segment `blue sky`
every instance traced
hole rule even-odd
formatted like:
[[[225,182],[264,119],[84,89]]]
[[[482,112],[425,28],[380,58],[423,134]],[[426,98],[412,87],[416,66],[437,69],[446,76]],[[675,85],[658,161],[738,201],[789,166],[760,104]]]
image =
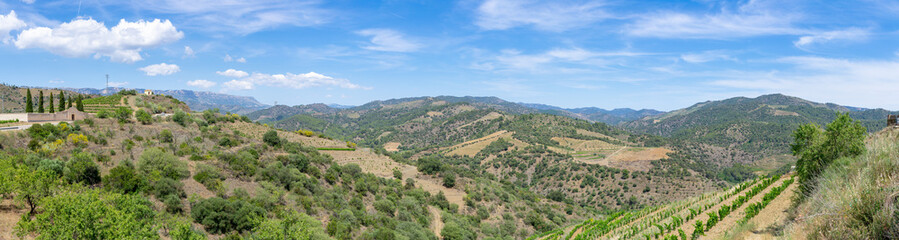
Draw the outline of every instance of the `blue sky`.
[[[543,103],[565,107],[646,108],[669,110],[686,107],[701,101],[779,92],[815,101],[873,108],[899,109],[899,14],[899,2],[871,0],[855,1],[703,1],[525,1],[497,0],[423,1],[295,1],[263,0],[259,1],[203,0],[188,1],[90,0],[76,1],[4,0],[0,4],[0,82],[17,85],[103,88],[107,73],[115,86],[158,89],[188,89],[252,96],[267,104],[303,104],[320,102],[356,105],[374,100],[405,97],[446,95],[497,96],[511,101]]]

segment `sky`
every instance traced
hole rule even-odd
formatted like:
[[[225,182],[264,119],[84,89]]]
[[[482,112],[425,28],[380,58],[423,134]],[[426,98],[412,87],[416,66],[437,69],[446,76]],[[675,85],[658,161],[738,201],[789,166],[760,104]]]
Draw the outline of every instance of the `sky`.
[[[851,106],[899,110],[899,18],[899,1],[862,0],[718,1],[588,1],[566,0],[546,1],[482,0],[436,1],[394,0],[336,1],[132,0],[1,0],[0,9],[0,82],[13,85],[50,87],[105,88],[107,73],[111,86],[131,88],[184,89],[251,96],[266,104],[335,103],[354,106],[375,100],[423,96],[494,96],[516,102],[542,103],[564,107],[643,108],[674,110],[707,100],[781,93],[819,102],[830,102]]]

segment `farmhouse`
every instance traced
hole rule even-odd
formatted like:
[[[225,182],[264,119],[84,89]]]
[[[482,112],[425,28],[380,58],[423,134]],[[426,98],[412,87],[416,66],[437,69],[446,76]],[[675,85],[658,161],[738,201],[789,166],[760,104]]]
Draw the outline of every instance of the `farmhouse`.
[[[74,107],[73,107],[66,110],[54,113],[22,113],[0,114],[0,121],[11,120],[15,120],[17,119],[21,122],[34,122],[57,121],[72,121],[85,119],[88,114],[78,110]]]
[[[154,95],[154,94],[153,90],[147,89],[145,89],[144,92],[144,94],[150,96]]]

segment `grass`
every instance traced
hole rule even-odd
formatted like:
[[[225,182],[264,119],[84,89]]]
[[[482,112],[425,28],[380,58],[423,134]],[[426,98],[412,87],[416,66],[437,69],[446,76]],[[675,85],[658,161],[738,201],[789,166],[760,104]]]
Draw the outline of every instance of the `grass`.
[[[867,151],[859,157],[838,159],[828,167],[820,177],[816,190],[799,205],[797,211],[800,220],[791,229],[795,231],[807,231],[809,236],[817,236],[827,239],[884,239],[890,237],[899,237],[899,210],[895,201],[899,191],[899,130],[887,129],[868,138]],[[888,200],[891,204],[885,204]]]

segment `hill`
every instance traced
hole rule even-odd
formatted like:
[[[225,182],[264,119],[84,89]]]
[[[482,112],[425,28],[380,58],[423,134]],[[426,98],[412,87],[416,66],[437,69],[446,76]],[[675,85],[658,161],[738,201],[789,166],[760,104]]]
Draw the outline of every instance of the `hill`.
[[[198,111],[202,111],[210,109],[218,109],[223,113],[229,112],[240,114],[246,114],[255,111],[267,108],[269,105],[262,104],[252,97],[244,96],[237,96],[219,93],[187,90],[154,90],[155,93],[174,97],[181,101],[186,103],[191,109]],[[125,90],[135,90],[141,94],[145,89],[139,89],[117,88],[111,87],[106,89],[82,88],[72,88],[68,90],[84,94],[101,95],[110,95]]]
[[[522,186],[456,171],[448,164],[437,163],[428,168],[396,160],[375,150],[356,148],[344,141],[294,132],[278,131],[236,115],[224,115],[211,111],[190,113],[186,105],[168,97],[123,94],[91,98],[98,102],[115,102],[125,109],[153,111],[155,105],[172,104],[173,114],[140,121],[127,114],[98,117],[70,123],[36,125],[23,132],[0,132],[0,238],[14,238],[19,233],[38,238],[54,234],[88,236],[113,239],[139,236],[143,239],[220,239],[228,237],[283,239],[281,229],[327,238],[348,239],[393,237],[411,239],[511,237],[521,239],[540,231],[572,223],[595,214],[595,210],[568,203],[548,200]],[[85,219],[105,219],[102,225],[77,224]]]
[[[615,125],[640,119],[646,117],[659,115],[666,112],[650,109],[642,109],[638,110],[627,108],[621,108],[609,110],[594,107],[574,108],[563,108],[549,105],[530,103],[519,103],[520,105],[531,108],[540,110],[545,113],[568,116]]]
[[[891,113],[897,113],[881,109],[866,109],[850,108],[830,103],[824,104],[779,94],[773,94],[750,98],[740,97],[723,100],[698,103],[690,107],[654,116],[623,124],[625,128],[636,132],[657,135],[672,138],[672,145],[679,145],[678,149],[692,149],[710,162],[719,165],[731,165],[737,163],[752,164],[768,158],[789,153],[788,145],[792,140],[791,132],[801,124],[806,123],[824,124],[833,120],[838,112],[848,112],[855,119],[860,120],[867,129],[880,129],[884,127],[886,116]]]

